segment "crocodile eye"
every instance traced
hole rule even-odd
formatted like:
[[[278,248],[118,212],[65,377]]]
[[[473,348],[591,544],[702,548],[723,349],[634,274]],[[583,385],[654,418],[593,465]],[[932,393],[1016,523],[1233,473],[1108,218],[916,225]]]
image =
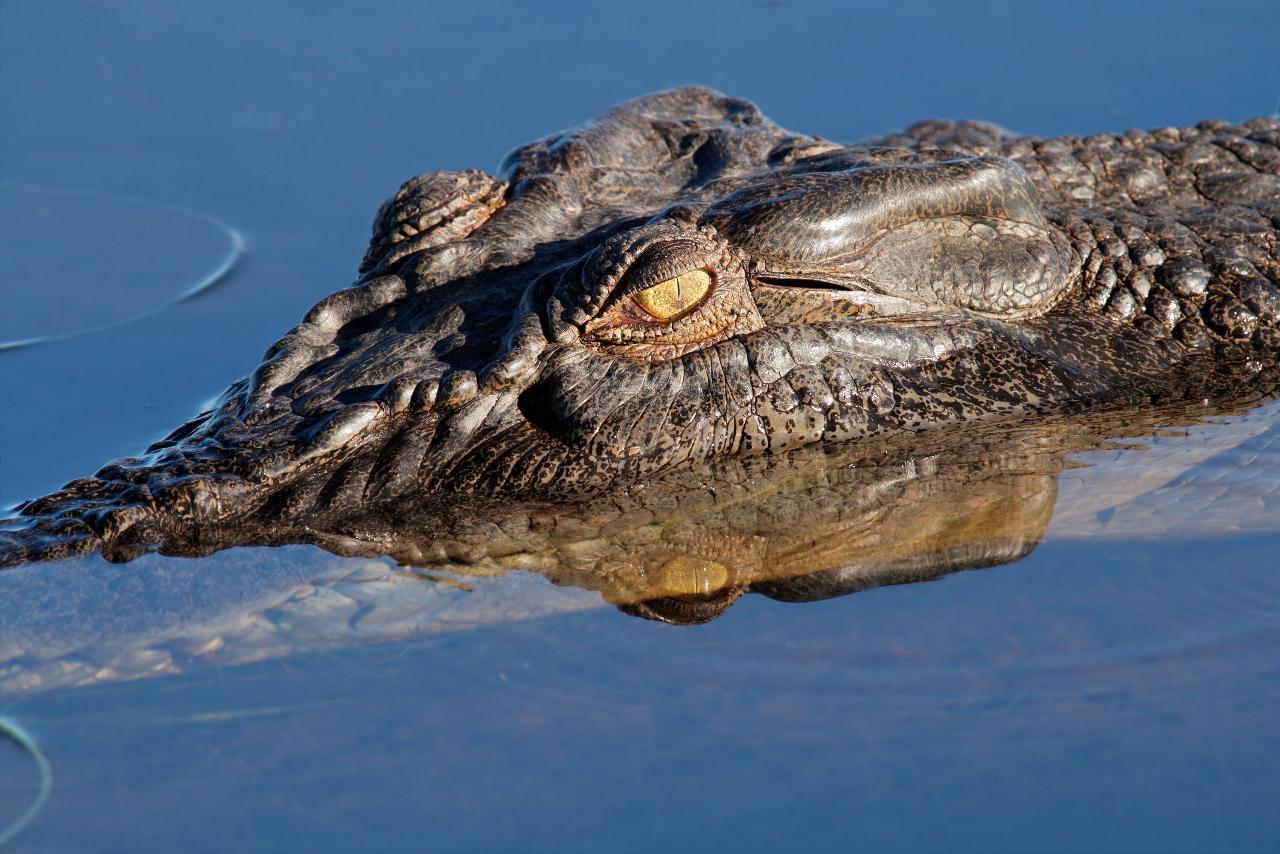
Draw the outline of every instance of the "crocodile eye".
[[[692,245],[692,241],[670,241],[644,253],[625,270],[585,280],[590,292],[599,294],[599,309],[573,292],[574,310],[582,319],[580,329],[589,339],[616,354],[643,361],[663,361],[718,343],[731,336],[764,326],[749,292],[741,260],[725,247]],[[615,263],[607,268],[612,271],[622,266]],[[584,281],[571,276],[569,284]],[[599,265],[589,267],[594,272]]]
[[[696,269],[631,294],[631,298],[648,314],[659,320],[666,321],[673,320],[691,311],[701,303],[710,291],[712,282],[711,275],[704,269]]]

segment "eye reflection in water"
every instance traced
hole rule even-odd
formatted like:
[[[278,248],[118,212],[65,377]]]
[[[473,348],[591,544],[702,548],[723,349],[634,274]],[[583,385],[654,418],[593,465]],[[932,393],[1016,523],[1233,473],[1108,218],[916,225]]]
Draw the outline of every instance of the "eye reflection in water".
[[[634,486],[624,493],[561,504],[401,505],[345,520],[339,530],[291,530],[272,523],[240,525],[175,554],[215,554],[202,561],[172,562],[152,555],[119,570],[137,579],[123,596],[112,574],[84,572],[83,559],[0,574],[5,599],[28,621],[11,626],[0,654],[0,688],[19,692],[180,672],[204,664],[229,665],[346,644],[395,640],[594,607],[603,601],[630,615],[683,626],[713,621],[747,593],[789,603],[814,602],[887,585],[930,581],[959,571],[1007,565],[1027,555],[1046,537],[1148,538],[1276,530],[1257,489],[1265,489],[1277,449],[1276,404],[1253,401],[1113,413],[1014,425],[998,423],[831,449],[808,448],[785,455],[734,461]],[[1218,455],[1247,447],[1251,466],[1193,477],[1186,474]],[[389,558],[393,561],[320,560],[294,549],[248,550],[228,547],[312,544],[347,558]],[[106,612],[122,615],[119,625],[87,627],[68,623]],[[185,604],[165,606],[166,595]]]

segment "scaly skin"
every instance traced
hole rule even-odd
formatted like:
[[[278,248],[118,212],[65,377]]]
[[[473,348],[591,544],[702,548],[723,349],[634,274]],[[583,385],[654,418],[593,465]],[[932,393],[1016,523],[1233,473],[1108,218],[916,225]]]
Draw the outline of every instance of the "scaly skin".
[[[497,173],[431,173],[410,181],[380,210],[358,283],[323,300],[212,408],[146,451],[23,507],[5,524],[0,566],[100,549],[118,561],[150,549],[195,554],[246,540],[245,531],[314,531],[409,500],[429,512],[479,500],[559,501],[600,494],[725,460],[975,421],[1108,408],[1274,384],[1280,341],[1280,124],[1272,119],[1086,138],[1031,139],[972,123],[927,122],[875,143],[847,147],[778,129],[747,102],[691,87],[630,101],[579,128],[524,146],[507,157]],[[677,317],[654,316],[654,305],[685,307]]]

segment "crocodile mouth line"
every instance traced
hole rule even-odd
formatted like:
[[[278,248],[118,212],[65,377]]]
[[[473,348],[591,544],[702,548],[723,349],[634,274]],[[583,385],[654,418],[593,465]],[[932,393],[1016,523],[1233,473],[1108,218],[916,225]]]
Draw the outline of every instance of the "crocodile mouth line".
[[[950,314],[945,307],[931,305],[856,287],[850,284],[810,278],[792,278],[776,276],[757,276],[752,289],[758,294],[787,299],[814,298],[841,304],[852,312],[850,319],[880,319],[907,314]]]

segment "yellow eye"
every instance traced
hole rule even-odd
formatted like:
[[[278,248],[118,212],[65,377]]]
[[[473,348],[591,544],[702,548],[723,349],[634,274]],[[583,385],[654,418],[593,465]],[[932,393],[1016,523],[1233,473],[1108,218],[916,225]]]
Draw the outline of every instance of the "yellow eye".
[[[697,269],[659,283],[655,286],[633,293],[632,297],[639,306],[652,316],[660,320],[671,320],[695,308],[709,292],[711,285],[711,276],[706,270]]]

